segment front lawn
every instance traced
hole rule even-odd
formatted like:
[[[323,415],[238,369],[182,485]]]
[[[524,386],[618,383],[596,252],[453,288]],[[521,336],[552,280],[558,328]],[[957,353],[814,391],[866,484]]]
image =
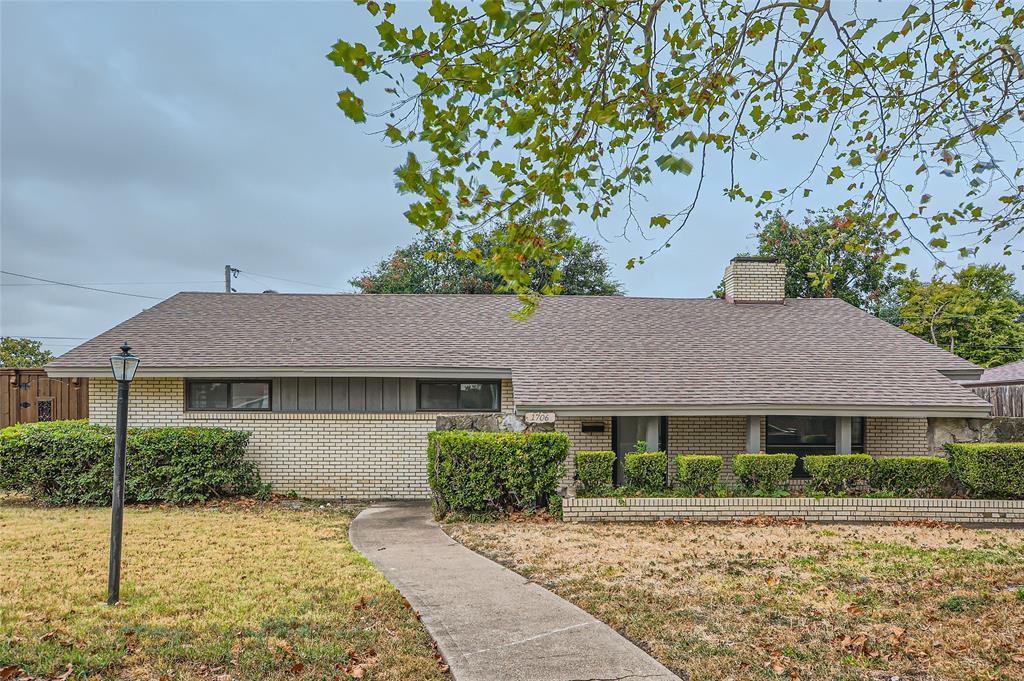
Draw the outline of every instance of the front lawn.
[[[236,503],[187,508],[127,508],[121,605],[109,609],[105,602],[110,511],[104,508],[41,508],[0,500],[0,668],[13,664],[31,676],[68,678],[181,679],[443,679],[448,677],[436,658],[431,640],[399,594],[348,543],[347,535],[352,509]]]
[[[1024,532],[1006,529],[968,529],[922,524],[910,526],[862,526],[771,524],[761,521],[748,524],[600,524],[532,523],[460,524],[448,527],[455,538],[579,605],[632,639],[667,666],[699,680],[750,679],[1024,679]]]

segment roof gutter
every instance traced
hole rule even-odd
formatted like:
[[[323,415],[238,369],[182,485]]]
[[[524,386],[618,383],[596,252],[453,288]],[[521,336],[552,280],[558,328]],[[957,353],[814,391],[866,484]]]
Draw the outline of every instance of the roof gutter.
[[[143,361],[136,374],[136,378],[266,378],[289,377],[377,377],[463,379],[512,379],[511,369],[477,368],[399,367],[271,367],[248,368],[228,367],[146,367]],[[58,366],[49,365],[44,367],[48,376],[58,378],[72,377],[93,378],[112,378],[110,368]]]
[[[851,416],[919,418],[928,417],[976,418],[989,418],[991,409],[989,405],[973,407],[969,406],[933,406],[825,405],[816,404],[770,405],[760,404],[738,405],[695,405],[691,406],[671,405],[596,405],[592,406],[572,405],[526,404],[516,404],[516,413],[539,412],[550,412],[566,417],[643,416],[800,415]]]

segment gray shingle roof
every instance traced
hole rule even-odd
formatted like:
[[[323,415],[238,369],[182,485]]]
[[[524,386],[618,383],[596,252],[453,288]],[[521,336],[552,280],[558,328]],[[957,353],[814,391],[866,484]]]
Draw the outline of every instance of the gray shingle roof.
[[[965,385],[988,385],[1005,384],[1024,383],[1024,360],[1021,360],[1000,366],[985,369],[979,381],[967,383]]]
[[[47,368],[65,373],[75,370],[106,370],[108,356],[126,338],[143,361],[140,373],[206,370],[254,370],[267,375],[363,368],[508,370],[513,377],[516,404],[536,408],[631,405],[672,407],[762,405],[854,405],[866,407],[974,411],[988,409],[985,402],[939,372],[973,370],[977,367],[837,299],[788,299],[784,305],[740,305],[714,299],[673,299],[563,296],[544,299],[534,317],[522,322],[508,315],[519,307],[515,297],[479,295],[339,295],[182,293],[160,303],[56,359]]]

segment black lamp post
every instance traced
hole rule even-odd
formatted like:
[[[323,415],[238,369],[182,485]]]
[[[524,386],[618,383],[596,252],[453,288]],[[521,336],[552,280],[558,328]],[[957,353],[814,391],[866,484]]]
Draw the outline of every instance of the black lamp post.
[[[126,447],[129,385],[133,379],[140,362],[138,358],[130,354],[130,346],[125,342],[121,347],[121,353],[110,356],[110,362],[114,378],[118,383],[113,482],[111,535],[108,580],[108,605],[115,605],[119,599],[122,537]]]

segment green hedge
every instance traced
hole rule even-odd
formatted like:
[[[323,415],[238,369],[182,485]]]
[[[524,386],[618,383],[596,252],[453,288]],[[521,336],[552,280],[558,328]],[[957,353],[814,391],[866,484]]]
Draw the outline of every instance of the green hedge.
[[[191,503],[222,496],[266,493],[255,466],[243,458],[250,433],[218,428],[175,428],[130,429],[127,442],[125,502],[161,501],[175,503]],[[37,499],[58,504],[109,504],[112,484],[114,429],[81,421],[55,421],[43,423],[22,424],[0,430],[0,489],[25,493]]]
[[[676,456],[677,473],[676,477],[678,485],[682,490],[695,494],[705,494],[711,492],[717,487],[724,460],[720,456],[686,455],[681,455]]]
[[[502,511],[543,508],[556,491],[569,451],[569,438],[563,433],[490,433],[459,431],[437,431],[429,433],[427,471],[437,513],[443,516],[451,511],[470,512]]]
[[[575,463],[577,487],[577,492],[591,496],[599,495],[610,490],[613,484],[613,474],[616,455],[614,451],[578,451],[575,456]]]
[[[869,483],[873,490],[904,496],[920,494],[933,495],[939,492],[950,477],[950,464],[945,458],[929,456],[900,456],[873,458]]]
[[[872,463],[872,457],[868,454],[837,454],[833,455],[810,455],[803,457],[804,468],[810,477],[810,488],[815,491],[828,492],[847,492],[866,485],[871,475]]]
[[[987,497],[1024,497],[1024,443],[947,443],[945,447],[950,456],[950,466],[954,477],[980,496]]]
[[[782,484],[790,479],[795,468],[797,458],[796,454],[750,454],[744,453],[735,455],[733,459],[733,471],[744,486],[757,492],[767,494],[779,491]]]
[[[667,456],[665,452],[638,452],[625,454],[625,469],[627,483],[632,487],[644,493],[654,493],[666,489],[667,475]]]

